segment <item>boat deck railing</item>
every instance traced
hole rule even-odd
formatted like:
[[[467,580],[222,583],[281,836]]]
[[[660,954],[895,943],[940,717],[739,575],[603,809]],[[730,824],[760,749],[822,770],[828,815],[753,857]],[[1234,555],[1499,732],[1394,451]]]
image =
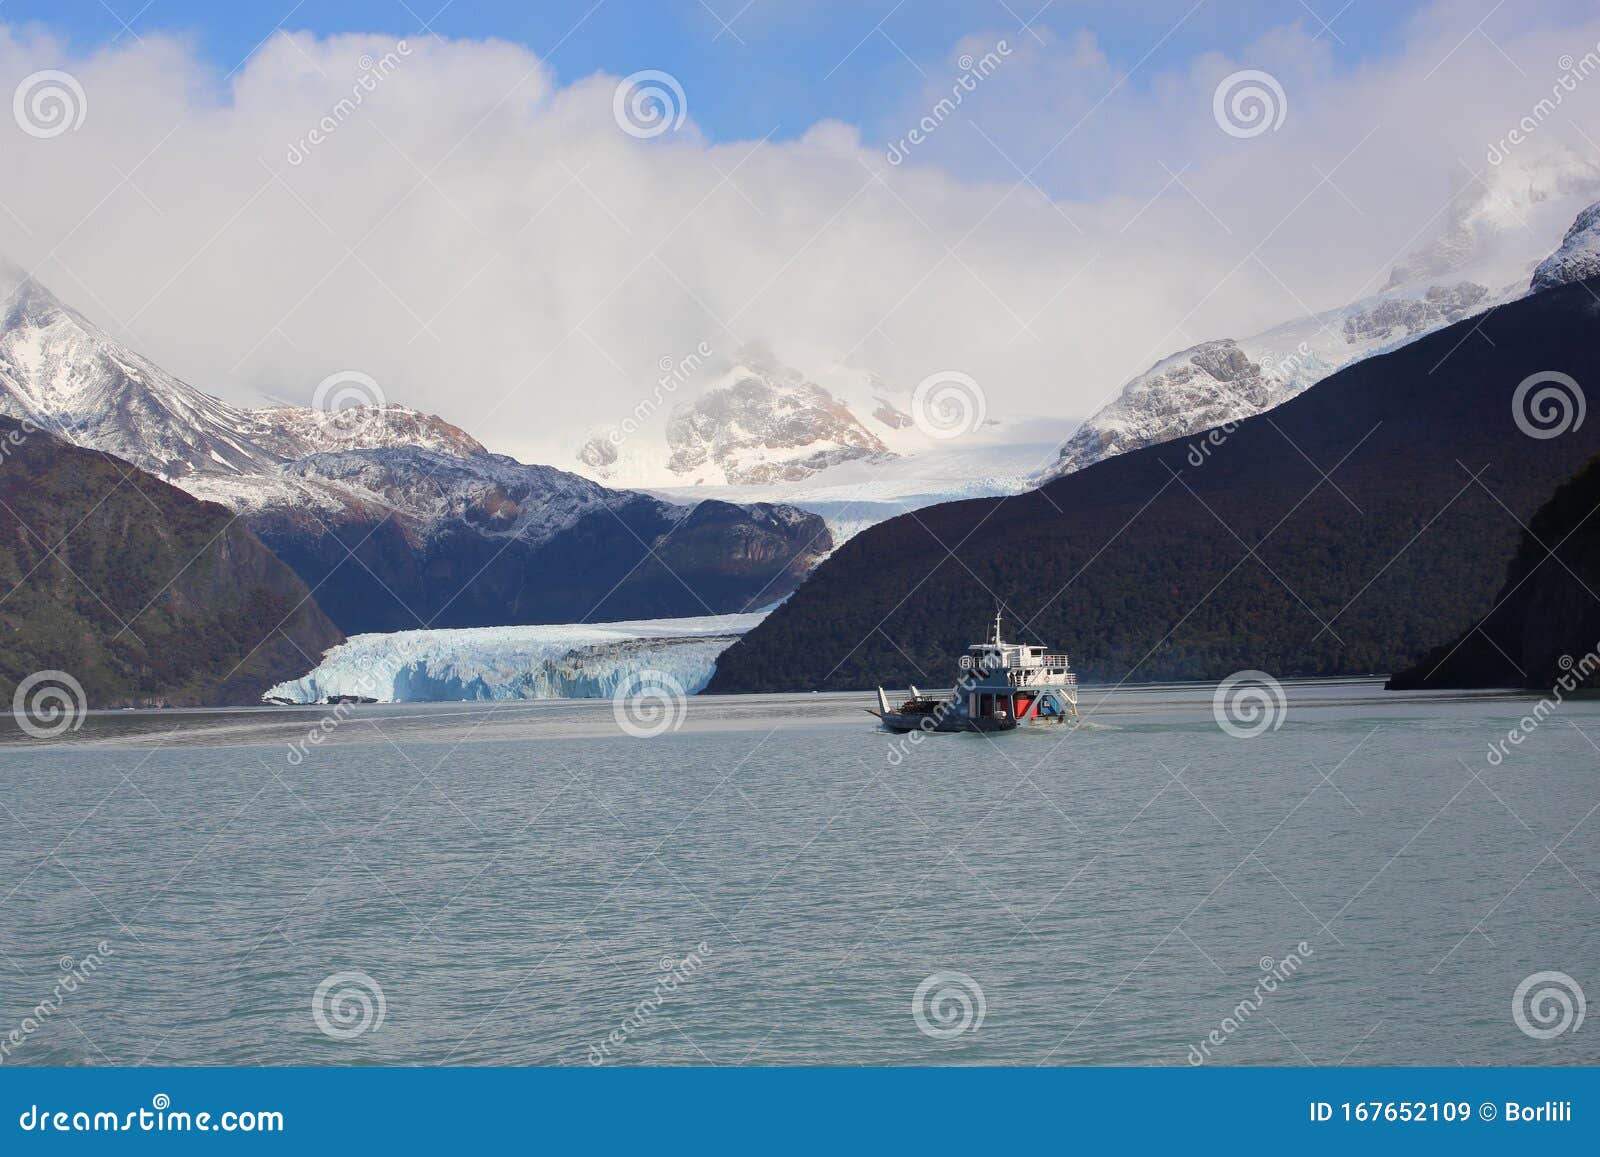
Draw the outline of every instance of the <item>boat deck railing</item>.
[[[1010,670],[1010,681],[1013,686],[1076,686],[1077,680],[1075,673],[1069,672],[1053,673],[1042,667],[1014,668]]]
[[[1038,656],[1024,654],[1016,657],[1010,665],[1021,668],[1035,669],[1041,667],[1066,668],[1070,666],[1069,657],[1065,654],[1049,654]]]

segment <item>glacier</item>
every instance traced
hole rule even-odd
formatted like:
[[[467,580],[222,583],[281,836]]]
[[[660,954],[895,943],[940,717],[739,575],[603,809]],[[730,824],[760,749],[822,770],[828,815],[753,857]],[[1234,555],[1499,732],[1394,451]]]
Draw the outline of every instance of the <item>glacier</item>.
[[[421,630],[356,635],[325,653],[320,663],[303,677],[274,686],[264,693],[263,701],[302,704],[326,702],[330,696],[354,696],[389,703],[610,697],[628,678],[647,671],[671,677],[690,695],[708,684],[721,651],[764,619],[769,608],[753,613],[602,623]]]

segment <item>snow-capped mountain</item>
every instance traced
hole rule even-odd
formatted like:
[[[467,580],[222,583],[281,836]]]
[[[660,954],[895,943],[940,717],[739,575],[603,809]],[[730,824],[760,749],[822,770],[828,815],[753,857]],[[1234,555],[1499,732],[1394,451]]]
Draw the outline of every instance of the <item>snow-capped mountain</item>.
[[[1600,202],[1595,202],[1580,213],[1565,236],[1558,250],[1539,264],[1534,273],[1530,287],[1536,291],[1600,275]]]
[[[783,502],[825,517],[835,545],[874,523],[939,502],[1020,492],[1077,424],[1072,418],[1013,414],[1002,420],[985,419],[950,439],[923,428],[915,421],[912,384],[893,384],[862,368],[835,364],[810,377],[783,363],[764,348],[747,348],[700,392],[630,425],[625,437],[617,429],[596,434],[578,450],[576,468],[587,476],[638,487],[672,501]]]
[[[365,406],[330,412],[301,407],[240,408],[203,393],[114,340],[27,275],[0,266],[0,412],[35,421],[75,443],[110,453],[177,484],[198,472],[251,476],[285,461],[322,451],[418,444],[461,456],[487,452],[461,430],[437,418],[394,404]]]
[[[1384,289],[1335,309],[1278,326],[1248,339],[1216,339],[1173,354],[1126,383],[1117,397],[1086,420],[1062,446],[1057,460],[1034,481],[1043,482],[1126,451],[1175,439],[1270,409],[1356,360],[1381,353],[1528,292],[1530,275],[1577,213],[1600,194],[1600,164],[1575,155],[1561,154],[1492,168],[1478,186],[1458,194],[1450,220],[1441,233],[1394,264]],[[1572,226],[1560,252],[1544,261],[1531,286],[1536,290],[1600,267],[1600,237],[1596,220],[1584,214]]]
[[[855,418],[848,408],[816,384],[798,378],[763,374],[740,367],[734,382],[711,389],[670,418],[665,434],[671,453],[667,468],[686,481],[755,484],[798,481],[844,461],[887,457],[887,448]]]
[[[32,279],[15,273],[0,282],[0,353],[0,413],[27,419],[79,445],[111,453],[191,493],[230,508],[311,587],[319,604],[346,633],[434,625],[452,627],[743,611],[785,596],[833,544],[822,518],[786,506],[694,500],[684,505],[635,491],[611,489],[575,474],[490,453],[467,433],[437,417],[386,402],[333,409],[233,406],[192,387],[116,341]]]
[[[1011,415],[956,439],[941,441],[926,439],[926,446],[907,445],[903,440],[894,456],[843,463],[796,482],[776,486],[652,487],[651,492],[676,502],[714,496],[727,502],[746,502],[780,498],[784,502],[825,518],[836,547],[866,527],[896,516],[944,502],[1016,494],[1031,487],[1033,474],[1053,459],[1063,439],[1079,425],[1073,418]]]
[[[743,351],[739,360],[696,397],[676,403],[663,421],[624,440],[596,434],[579,449],[578,460],[596,477],[639,485],[715,485],[758,486],[798,482],[846,461],[882,461],[894,455],[881,439],[845,402],[797,371],[758,351]],[[910,424],[910,418],[882,399],[869,420],[890,430]]]
[[[1306,320],[1288,323],[1246,340],[1217,339],[1177,352],[1126,383],[1118,397],[1082,424],[1060,449],[1059,457],[1044,477],[1056,477],[1120,453],[1171,440],[1271,409],[1358,358],[1389,349],[1454,322],[1520,290],[1510,285],[1499,295],[1472,281],[1388,290]]]
[[[766,617],[764,613],[589,624],[416,631],[360,635],[326,652],[317,666],[301,678],[271,687],[263,698],[290,703],[319,703],[333,696],[354,696],[386,703],[610,697],[628,679],[647,671],[674,681],[685,694],[697,693],[710,680],[719,653]]]
[[[548,540],[592,511],[621,507],[638,497],[630,492],[610,490],[583,478],[547,466],[525,465],[504,455],[484,453],[465,458],[407,444],[385,449],[360,449],[311,454],[247,477],[216,473],[187,476],[180,484],[192,493],[256,518],[282,514],[304,517],[306,522],[354,517],[386,518],[419,541],[438,527],[461,522],[487,537],[512,537],[532,545]]]

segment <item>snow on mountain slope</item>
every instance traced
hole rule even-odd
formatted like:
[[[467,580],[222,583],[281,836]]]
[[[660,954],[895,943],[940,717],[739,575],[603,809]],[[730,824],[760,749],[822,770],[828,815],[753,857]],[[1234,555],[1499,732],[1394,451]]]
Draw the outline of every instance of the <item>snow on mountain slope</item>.
[[[151,362],[113,342],[75,312],[63,306],[37,282],[13,275],[0,278],[0,286],[9,291],[0,321],[0,410],[16,418],[30,418],[80,445],[109,452],[161,475],[172,476],[200,469],[248,472],[271,464],[277,458],[257,441],[266,428],[244,411],[210,397],[165,374]]]
[[[486,537],[516,537],[529,547],[546,541],[591,512],[633,500],[631,492],[609,490],[587,479],[546,466],[525,465],[506,456],[487,454],[466,459],[412,446],[315,454],[245,477],[223,474],[194,474],[178,482],[194,496],[217,502],[247,516],[304,514],[306,523],[337,524],[388,519],[405,528],[411,541],[422,541],[438,526],[465,524]]]
[[[779,500],[825,518],[836,547],[858,532],[886,519],[943,502],[1015,494],[1030,488],[1032,476],[1055,457],[1062,440],[1079,424],[1073,419],[1023,415],[989,423],[958,439],[908,446],[894,458],[845,462],[796,482],[773,486],[743,486],[651,487],[650,492],[675,501],[714,497],[729,502]]]
[[[330,411],[311,407],[280,406],[249,411],[272,431],[268,445],[284,459],[297,459],[312,454],[345,451],[417,447],[465,459],[489,454],[488,450],[466,432],[436,416],[424,414],[393,402]]]
[[[0,412],[35,421],[79,445],[108,452],[178,484],[199,473],[251,475],[274,468],[280,462],[323,451],[418,445],[457,455],[483,454],[484,448],[459,429],[435,417],[393,404],[364,405],[331,412],[302,407],[239,408],[199,391],[113,339],[19,270],[0,267]]]
[[[699,501],[677,505],[638,491],[611,489],[578,475],[489,453],[465,432],[435,417],[383,402],[374,382],[353,371],[332,375],[317,387],[318,407],[238,408],[203,394],[111,339],[30,279],[17,275],[0,301],[0,412],[30,419],[70,441],[118,455],[198,497],[227,506],[312,589],[320,606],[348,635],[427,624],[448,627],[743,611],[788,594],[833,543],[822,518],[789,507]]]
[[[1288,323],[1247,340],[1217,339],[1173,354],[1126,384],[1118,397],[1081,425],[1060,449],[1059,458],[1044,477],[1057,477],[1119,453],[1174,439],[1271,409],[1356,359],[1388,350],[1520,292],[1520,286],[1508,285],[1498,294],[1468,280],[1453,285],[1412,287],[1386,291],[1305,320]]]
[[[1280,325],[1248,339],[1214,339],[1168,357],[1126,383],[1117,397],[1090,417],[1061,448],[1058,459],[1035,480],[1042,482],[1129,450],[1180,438],[1270,409],[1354,361],[1386,351],[1527,292],[1528,275],[1580,209],[1600,194],[1600,164],[1563,152],[1492,168],[1478,187],[1460,193],[1445,229],[1396,263],[1383,290],[1335,309]],[[1594,221],[1581,218],[1568,233],[1563,251],[1540,265],[1547,279],[1578,275],[1600,256]]]
[[[575,469],[588,476],[640,488],[671,501],[785,502],[825,518],[836,546],[864,528],[908,511],[945,501],[1018,493],[1054,456],[1063,438],[1079,425],[1073,418],[1013,414],[977,419],[954,438],[922,428],[912,416],[914,386],[892,384],[864,369],[834,363],[808,375],[785,365],[763,348],[748,348],[697,397],[677,403],[669,412],[652,413],[588,440],[579,450]]]
[[[746,349],[738,361],[695,398],[677,403],[665,418],[623,440],[596,434],[579,449],[579,462],[598,478],[633,485],[764,485],[799,481],[844,461],[884,459],[892,455],[878,434],[869,429],[850,407],[827,390],[761,352]]]
[[[325,702],[329,696],[354,695],[386,702],[418,702],[609,697],[630,677],[648,671],[668,675],[691,695],[708,683],[718,655],[735,639],[761,622],[767,612],[745,614],[593,624],[437,630],[358,635],[325,653],[319,665],[302,678],[270,688],[263,698],[299,703]]]
[[[1600,275],[1600,201],[1587,207],[1576,219],[1556,252],[1539,264],[1530,283],[1530,289],[1537,291]]]

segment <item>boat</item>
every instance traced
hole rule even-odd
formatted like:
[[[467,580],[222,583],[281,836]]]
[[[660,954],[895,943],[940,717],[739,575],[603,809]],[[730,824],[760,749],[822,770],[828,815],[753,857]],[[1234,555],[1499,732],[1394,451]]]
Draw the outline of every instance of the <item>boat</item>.
[[[881,686],[877,689],[878,709],[869,711],[891,732],[1001,732],[1034,725],[1059,725],[1077,716],[1077,680],[1066,653],[1052,653],[1045,647],[1003,641],[1002,614],[997,610],[991,639],[969,646],[959,659],[960,675],[955,686],[947,696],[923,695],[912,685],[910,698],[893,707]]]

